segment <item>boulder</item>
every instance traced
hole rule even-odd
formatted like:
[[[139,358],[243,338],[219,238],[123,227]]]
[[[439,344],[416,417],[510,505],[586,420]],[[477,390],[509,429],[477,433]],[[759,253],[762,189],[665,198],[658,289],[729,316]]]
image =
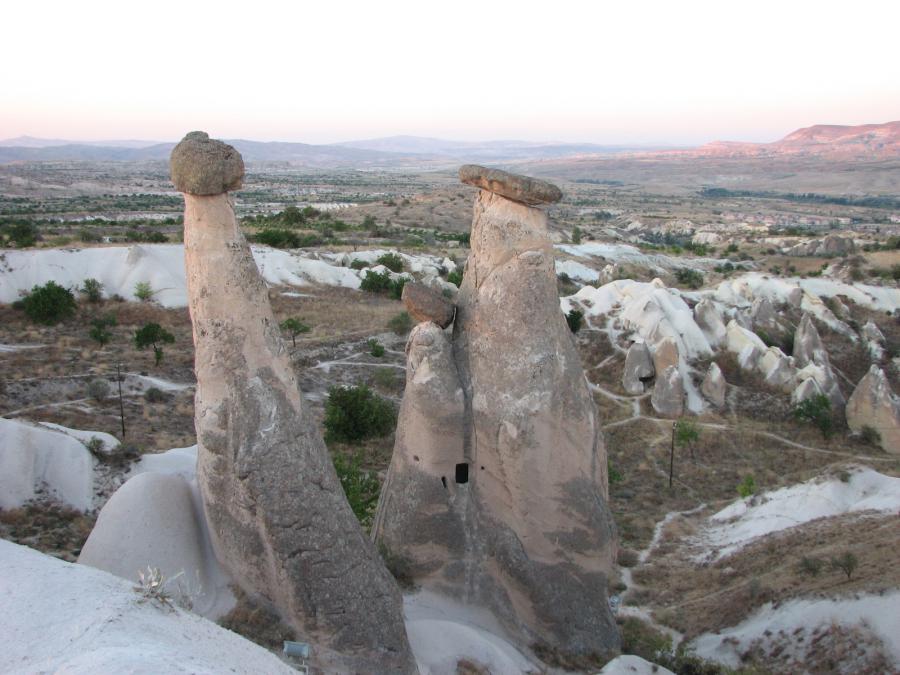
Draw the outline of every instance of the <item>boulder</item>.
[[[172,181],[179,192],[195,195],[217,195],[241,188],[244,173],[244,164],[240,153],[231,146],[217,140],[210,139],[204,131],[189,132],[182,141],[173,149],[170,159],[170,169]]]
[[[704,298],[693,308],[693,313],[694,319],[706,336],[711,345],[717,345],[723,343],[726,337],[726,327],[713,301],[708,298]]]
[[[228,194],[203,195],[185,194],[184,241],[189,307],[193,328],[196,376],[195,421],[198,443],[198,482],[215,555],[234,581],[250,594],[274,604],[281,616],[314,646],[314,665],[324,670],[413,673],[417,670],[406,637],[400,591],[348,504],[324,442],[299,390],[297,379],[269,302],[267,289],[236,219]],[[182,175],[196,177],[200,183],[212,185],[205,177],[229,175],[235,162],[231,151],[192,152],[176,158],[178,188],[184,188]]]
[[[766,297],[754,299],[750,312],[750,316],[754,328],[758,327],[770,330],[777,330],[778,324],[775,309],[771,302]]]
[[[656,343],[653,353],[653,364],[656,373],[661,373],[671,366],[679,367],[679,356],[678,345],[676,341],[673,337],[665,337]]]
[[[893,393],[889,383],[882,369],[873,364],[867,373],[859,382],[847,402],[846,409],[847,423],[853,432],[861,433],[866,426],[873,429],[879,434],[879,444],[885,451],[900,455],[900,400]]]
[[[708,401],[716,408],[721,408],[725,406],[726,386],[726,382],[719,366],[714,362],[712,362],[701,384],[701,392]]]
[[[608,584],[615,573],[616,535],[607,500],[606,450],[577,349],[559,307],[553,251],[545,212],[484,189],[476,195],[468,267],[460,289],[451,341],[433,324],[423,323],[413,332],[408,347],[407,385],[399,417],[394,453],[372,531],[379,546],[406,565],[415,583],[426,591],[453,598],[461,598],[476,611],[488,611],[516,644],[551,649],[556,653],[578,655],[604,652],[619,646],[618,632],[608,604]]]
[[[768,348],[755,333],[739,325],[736,320],[731,320],[726,327],[726,344],[727,350],[737,355],[739,365],[746,370],[757,369],[759,360]]]
[[[626,354],[623,376],[623,386],[627,393],[634,395],[639,395],[644,393],[646,383],[652,379],[655,373],[653,361],[649,350],[646,344],[642,342],[636,342],[631,345]]]
[[[662,416],[673,418],[682,417],[684,410],[684,400],[685,394],[682,376],[677,366],[671,365],[657,375],[651,397],[651,403],[654,410]]]
[[[415,282],[409,282],[404,285],[401,297],[403,303],[413,320],[417,322],[432,322],[445,329],[452,323],[455,311],[454,305],[450,302],[438,291],[424,284]]]
[[[78,562],[110,573],[136,583],[140,571],[146,573],[148,567],[158,568],[169,582],[168,593],[177,599],[179,595],[190,598],[195,612],[212,619],[222,616],[233,606],[234,600],[212,551],[208,549],[203,517],[190,486],[183,476],[150,472],[138,474],[126,481],[112,496],[100,512],[96,523],[79,555]]]
[[[470,164],[462,166],[459,170],[459,177],[462,182],[483,189],[511,200],[532,206],[558,202],[562,197],[562,192],[557,186],[544,181],[496,169],[492,169],[477,165]]]
[[[792,358],[785,355],[778,347],[772,346],[767,349],[758,361],[758,366],[764,377],[767,384],[780,389],[788,393],[792,392],[796,386],[796,370]]]

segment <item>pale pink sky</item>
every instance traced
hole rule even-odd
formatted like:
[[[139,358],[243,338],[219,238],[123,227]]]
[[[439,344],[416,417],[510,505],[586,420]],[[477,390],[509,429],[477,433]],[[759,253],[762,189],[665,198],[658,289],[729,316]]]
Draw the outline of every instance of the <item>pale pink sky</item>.
[[[900,2],[708,1],[626,2],[458,0],[451,2],[237,2],[82,0],[78,2],[6,2],[0,12],[5,30],[0,52],[0,139],[22,135],[87,140],[131,138],[173,140],[199,127],[218,137],[319,143],[402,134],[473,140],[496,138],[598,142],[694,144],[715,139],[771,141],[799,127],[817,123],[856,124],[900,120],[900,58],[897,53]]]

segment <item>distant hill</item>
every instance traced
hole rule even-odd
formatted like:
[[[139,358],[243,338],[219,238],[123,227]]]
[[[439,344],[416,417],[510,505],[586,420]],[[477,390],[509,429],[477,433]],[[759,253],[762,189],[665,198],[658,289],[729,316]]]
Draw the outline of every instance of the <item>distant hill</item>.
[[[717,141],[686,152],[699,156],[718,156],[722,157],[794,155],[819,156],[825,158],[846,159],[851,158],[884,159],[900,157],[900,120],[881,124],[870,124],[854,126],[832,125],[816,125],[796,130],[778,141],[771,143],[748,143]]]
[[[55,147],[69,145],[81,145],[126,148],[144,148],[159,144],[159,141],[125,140],[95,141],[89,142],[55,139],[38,138],[29,136],[20,136],[15,138],[0,140],[0,147],[39,148]]]

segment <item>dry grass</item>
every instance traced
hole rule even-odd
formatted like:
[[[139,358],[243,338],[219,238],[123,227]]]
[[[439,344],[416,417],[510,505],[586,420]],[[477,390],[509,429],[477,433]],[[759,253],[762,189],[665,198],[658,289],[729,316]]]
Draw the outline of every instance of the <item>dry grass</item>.
[[[274,611],[261,601],[253,599],[236,586],[231,586],[237,600],[236,606],[226,615],[218,621],[219,625],[240,635],[280,655],[284,640],[294,641],[297,637],[293,629],[282,621]]]
[[[84,544],[94,525],[96,515],[86,514],[63,505],[52,503],[34,504],[30,503],[20,508],[9,510],[0,510],[0,538],[27,546],[70,562],[75,562]]]

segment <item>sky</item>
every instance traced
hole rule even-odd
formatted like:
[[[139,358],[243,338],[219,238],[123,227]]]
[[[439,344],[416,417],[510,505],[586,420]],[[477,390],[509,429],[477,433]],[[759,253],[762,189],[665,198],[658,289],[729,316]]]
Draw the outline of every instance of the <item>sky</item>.
[[[317,2],[155,0],[151,2],[13,0],[0,4],[0,139],[22,135],[79,140],[131,139],[178,140],[187,130],[204,129],[215,137],[326,143],[404,134],[466,140],[511,139],[619,144],[693,145],[713,140],[773,141],[800,127],[819,123],[858,124],[900,120],[900,60],[897,35],[900,2],[727,1],[571,1],[539,2],[498,0]]]

